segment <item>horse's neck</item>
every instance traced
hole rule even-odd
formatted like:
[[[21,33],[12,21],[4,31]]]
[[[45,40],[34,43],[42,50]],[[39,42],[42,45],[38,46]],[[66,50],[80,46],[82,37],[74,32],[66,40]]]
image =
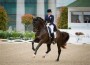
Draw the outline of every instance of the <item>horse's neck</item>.
[[[46,32],[47,28],[45,24],[41,24],[43,25],[39,25],[38,30],[39,35],[41,32],[45,30]]]
[[[42,26],[38,28],[38,32],[39,34],[43,32],[43,31],[47,31],[47,30],[46,26]]]

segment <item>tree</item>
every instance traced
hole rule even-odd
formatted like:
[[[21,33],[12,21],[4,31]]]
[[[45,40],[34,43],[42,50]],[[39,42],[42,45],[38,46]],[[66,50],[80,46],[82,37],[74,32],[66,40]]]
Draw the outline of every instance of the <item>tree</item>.
[[[33,16],[30,14],[26,14],[22,16],[22,23],[25,24],[31,24],[33,19]]]
[[[58,28],[65,29],[69,28],[68,27],[68,8],[66,7],[62,7],[60,10],[60,18],[59,16],[57,24]]]
[[[29,14],[26,14],[22,16],[22,23],[26,25],[25,26],[26,30],[30,30],[28,29],[30,24],[32,23],[33,19],[33,15]]]
[[[4,8],[5,7],[0,6],[0,30],[6,31],[7,29],[7,22],[8,20],[7,13]]]

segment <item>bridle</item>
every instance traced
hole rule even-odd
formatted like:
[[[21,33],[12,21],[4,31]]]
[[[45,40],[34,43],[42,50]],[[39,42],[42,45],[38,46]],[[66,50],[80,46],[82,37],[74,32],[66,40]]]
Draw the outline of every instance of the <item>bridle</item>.
[[[33,28],[35,31],[36,32],[40,31],[40,28],[44,27],[45,27],[45,23],[43,19],[41,17],[37,17],[33,19]],[[40,26],[41,26],[42,27],[40,27]]]

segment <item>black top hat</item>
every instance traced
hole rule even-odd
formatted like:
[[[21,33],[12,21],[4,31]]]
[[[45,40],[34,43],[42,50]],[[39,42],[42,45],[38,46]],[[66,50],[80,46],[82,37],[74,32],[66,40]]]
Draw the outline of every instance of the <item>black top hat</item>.
[[[51,9],[48,9],[47,12],[52,12]]]

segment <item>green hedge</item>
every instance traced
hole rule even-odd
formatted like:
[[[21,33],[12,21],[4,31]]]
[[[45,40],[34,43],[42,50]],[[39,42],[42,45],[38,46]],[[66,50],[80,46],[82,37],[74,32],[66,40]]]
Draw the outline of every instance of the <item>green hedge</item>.
[[[13,31],[9,33],[9,37],[7,38],[11,38],[12,37],[14,39],[23,38],[23,34],[15,31]]]
[[[26,40],[30,39],[34,39],[35,38],[35,34],[32,32],[30,32],[26,31],[23,35]]]
[[[3,39],[7,39],[9,36],[10,35],[9,32],[5,31],[1,31],[0,29],[0,38]]]
[[[34,39],[35,38],[35,34],[33,32],[29,32],[21,33],[14,31],[11,32],[5,31],[0,30],[0,39]]]

